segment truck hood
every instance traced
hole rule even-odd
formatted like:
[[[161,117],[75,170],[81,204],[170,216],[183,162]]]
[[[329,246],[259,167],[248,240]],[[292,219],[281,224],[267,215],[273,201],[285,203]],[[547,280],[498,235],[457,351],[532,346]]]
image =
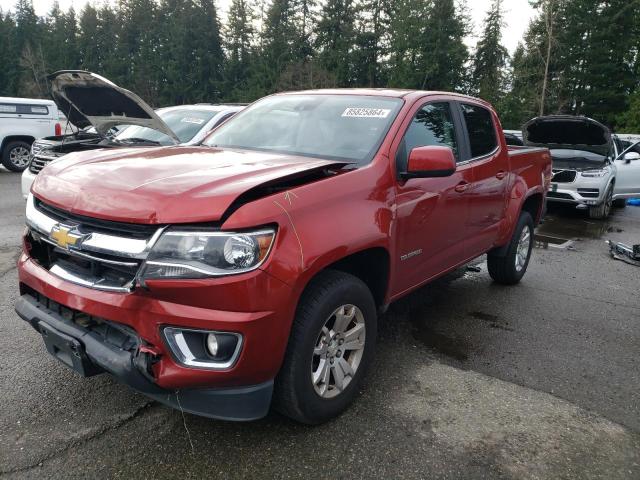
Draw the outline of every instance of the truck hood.
[[[71,123],[80,128],[93,126],[103,138],[111,128],[118,125],[137,125],[147,127],[162,132],[179,144],[177,136],[155,112],[151,107],[135,94],[94,73],[77,70],[66,70],[53,73],[47,77],[51,85],[51,95],[58,107]]]
[[[585,117],[562,115],[536,117],[523,125],[523,141],[526,146],[544,147],[554,150],[569,150],[590,152],[605,156],[609,154],[611,142],[611,132],[607,127],[592,119]]]
[[[167,147],[104,149],[69,154],[50,164],[37,176],[32,188],[34,195],[45,203],[74,214],[120,222],[154,224],[210,222],[219,220],[241,195],[252,190],[254,198],[257,187],[279,184],[286,189],[286,181],[312,175],[333,166],[341,166],[346,163],[286,155],[248,151],[214,149],[207,147],[178,147]]]

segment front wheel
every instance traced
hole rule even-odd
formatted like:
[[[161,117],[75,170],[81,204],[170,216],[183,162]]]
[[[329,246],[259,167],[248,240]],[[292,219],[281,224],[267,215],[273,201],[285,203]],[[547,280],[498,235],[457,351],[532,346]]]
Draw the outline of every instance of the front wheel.
[[[342,272],[328,270],[318,275],[305,290],[296,313],[283,365],[276,379],[274,395],[274,405],[277,410],[296,421],[308,424],[319,424],[337,416],[351,404],[357,394],[374,353],[377,329],[376,308],[371,292],[360,279]]]
[[[522,212],[520,216],[512,238],[509,244],[505,255],[501,255],[489,254],[487,262],[489,274],[494,281],[501,284],[510,285],[518,283],[524,275],[528,266],[534,242],[534,223],[531,215],[527,212]]]
[[[611,212],[613,204],[613,184],[607,189],[603,203],[597,206],[589,208],[589,217],[592,219],[604,219],[608,217]]]
[[[627,200],[624,198],[622,199],[617,199],[613,201],[613,206],[616,208],[625,208],[627,204]]]
[[[15,172],[20,172],[26,169],[29,164],[30,150],[31,146],[29,143],[22,141],[13,141],[8,142],[2,153],[2,164],[9,170]]]

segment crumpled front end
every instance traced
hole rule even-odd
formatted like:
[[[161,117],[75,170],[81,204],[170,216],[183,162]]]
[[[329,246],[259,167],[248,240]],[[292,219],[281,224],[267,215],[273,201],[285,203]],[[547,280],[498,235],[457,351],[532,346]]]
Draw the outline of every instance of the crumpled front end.
[[[293,315],[292,291],[289,286],[258,268],[248,272],[216,278],[154,280],[146,282],[136,281],[151,247],[166,226],[125,224],[78,217],[40,202],[32,201],[28,208],[23,254],[18,263],[21,296],[16,305],[17,313],[40,333],[49,352],[84,377],[106,372],[131,387],[159,401],[199,415],[236,420],[252,420],[265,415],[269,407],[274,378],[281,364]],[[210,334],[214,336],[220,359],[208,343]]]

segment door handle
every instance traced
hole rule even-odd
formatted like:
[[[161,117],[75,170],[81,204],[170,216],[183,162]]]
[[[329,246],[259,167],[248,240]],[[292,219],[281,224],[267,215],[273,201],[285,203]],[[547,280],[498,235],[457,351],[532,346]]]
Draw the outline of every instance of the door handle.
[[[508,174],[504,171],[500,171],[495,175],[497,179],[501,180],[505,178],[507,175]]]
[[[459,193],[463,193],[464,192],[468,189],[470,184],[469,183],[465,181],[461,181],[458,185],[455,186],[454,190]]]

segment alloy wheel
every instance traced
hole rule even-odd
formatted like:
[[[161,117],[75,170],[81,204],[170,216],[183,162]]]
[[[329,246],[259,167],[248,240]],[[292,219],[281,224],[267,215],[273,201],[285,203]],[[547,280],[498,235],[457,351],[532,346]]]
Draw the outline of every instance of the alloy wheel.
[[[525,268],[528,258],[532,239],[531,230],[529,225],[525,225],[521,232],[519,240],[516,248],[515,261],[515,268],[517,272],[521,272]]]
[[[9,157],[11,164],[19,168],[23,168],[27,166],[29,162],[29,157],[30,153],[28,149],[22,146],[18,146],[14,148],[9,152]]]
[[[347,304],[339,307],[327,318],[316,340],[311,365],[311,380],[317,394],[324,398],[332,398],[343,392],[355,376],[362,359],[364,352],[366,330],[364,317],[362,311],[355,305]]]

